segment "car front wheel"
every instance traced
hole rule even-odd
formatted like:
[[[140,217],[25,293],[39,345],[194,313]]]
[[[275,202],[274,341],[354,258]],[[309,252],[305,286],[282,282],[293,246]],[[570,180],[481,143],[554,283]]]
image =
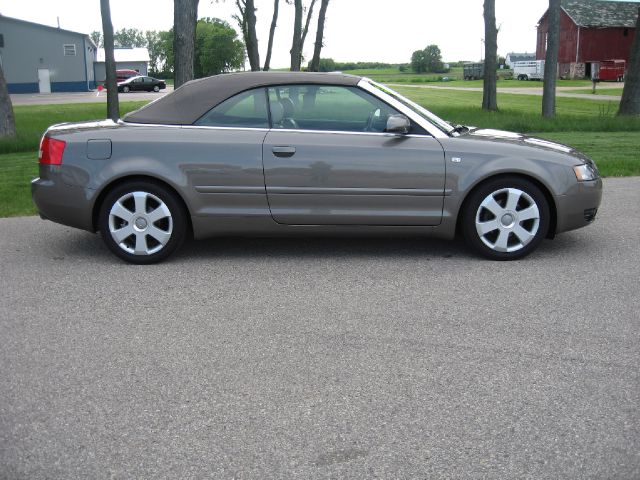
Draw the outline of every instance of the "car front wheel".
[[[131,89],[127,86],[124,86],[122,89],[123,93],[128,93],[130,90]]]
[[[474,191],[466,202],[462,214],[462,232],[469,246],[485,257],[496,260],[513,260],[524,257],[536,249],[548,232],[550,221],[550,209],[546,198],[539,188],[527,180],[516,177],[495,179],[484,184]]]
[[[160,90],[159,86],[157,85],[153,87],[153,91],[155,92],[159,92]]]
[[[165,259],[180,247],[186,237],[186,214],[179,200],[166,188],[158,184],[140,181],[128,183],[118,186],[107,194],[102,204],[99,217],[99,228],[105,244],[114,254],[128,262],[136,264],[151,264]]]

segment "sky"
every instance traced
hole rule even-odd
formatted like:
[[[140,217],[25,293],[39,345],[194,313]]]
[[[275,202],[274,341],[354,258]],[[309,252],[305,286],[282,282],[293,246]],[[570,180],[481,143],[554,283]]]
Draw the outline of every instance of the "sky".
[[[483,0],[395,0],[391,2],[380,0],[331,0],[328,8],[322,57],[341,61],[378,61],[388,63],[408,63],[414,51],[435,43],[440,47],[444,61],[480,60],[483,50],[484,25],[483,20]],[[58,17],[61,28],[84,33],[102,29],[99,0],[0,0],[0,14],[57,27]],[[549,0],[496,0],[496,20],[499,28],[498,53],[503,56],[510,52],[535,52],[537,22],[546,10]],[[122,28],[137,28],[143,30],[168,30],[173,24],[173,0],[111,0],[112,21],[115,30]],[[293,28],[293,7],[280,0],[280,11],[274,43],[274,51],[271,64],[273,68],[289,67],[289,53]],[[260,57],[264,61],[273,9],[273,0],[255,0]],[[236,11],[235,0],[199,0],[199,17],[217,17],[227,21],[239,31],[232,16]],[[304,50],[304,58],[311,59],[315,38],[315,20],[320,1],[317,5]]]

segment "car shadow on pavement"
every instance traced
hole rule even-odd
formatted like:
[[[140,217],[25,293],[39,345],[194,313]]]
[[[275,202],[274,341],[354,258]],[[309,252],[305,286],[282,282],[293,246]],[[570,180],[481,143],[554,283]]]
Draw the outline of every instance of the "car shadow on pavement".
[[[421,237],[396,238],[390,237],[343,237],[283,237],[279,238],[269,237],[229,237],[186,242],[179,255],[181,259],[190,256],[201,258],[254,258],[258,257],[307,258],[332,257],[336,258],[349,257],[394,257],[398,258],[453,257],[474,257],[461,240],[450,241]]]
[[[461,238],[446,240],[415,236],[402,238],[388,237],[319,237],[221,237],[203,240],[187,240],[179,252],[165,262],[169,263],[223,259],[280,258],[284,259],[335,258],[384,258],[407,259],[452,259],[484,260],[469,249]],[[68,229],[64,234],[56,235],[49,239],[47,246],[48,256],[55,260],[75,259],[109,263],[120,262],[106,248],[99,234],[94,234]],[[569,232],[560,235],[553,240],[545,240],[534,254],[524,259],[549,258],[566,258],[579,251],[597,247],[591,244],[588,238],[579,233]]]

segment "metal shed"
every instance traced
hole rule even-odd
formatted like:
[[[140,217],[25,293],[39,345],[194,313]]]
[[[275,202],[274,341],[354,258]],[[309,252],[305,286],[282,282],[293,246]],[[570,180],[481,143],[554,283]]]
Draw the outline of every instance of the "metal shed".
[[[95,81],[93,65],[96,55],[96,46],[87,34],[80,33],[0,15],[0,60],[10,93],[37,93],[87,91],[95,88]]]

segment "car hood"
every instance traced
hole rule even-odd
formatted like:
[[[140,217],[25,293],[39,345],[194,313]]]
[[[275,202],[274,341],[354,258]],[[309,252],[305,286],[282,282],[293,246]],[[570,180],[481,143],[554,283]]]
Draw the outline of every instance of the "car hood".
[[[473,138],[485,138],[491,140],[508,143],[516,143],[555,151],[567,154],[577,152],[575,149],[569,146],[547,140],[518,133],[500,130],[488,129],[475,129],[468,134]]]
[[[563,144],[524,134],[507,131],[490,129],[477,129],[471,128],[470,132],[460,136],[476,140],[484,140],[497,143],[523,146],[550,153],[555,153],[560,154],[566,158],[573,158],[590,163],[591,161],[585,154],[574,148]]]

